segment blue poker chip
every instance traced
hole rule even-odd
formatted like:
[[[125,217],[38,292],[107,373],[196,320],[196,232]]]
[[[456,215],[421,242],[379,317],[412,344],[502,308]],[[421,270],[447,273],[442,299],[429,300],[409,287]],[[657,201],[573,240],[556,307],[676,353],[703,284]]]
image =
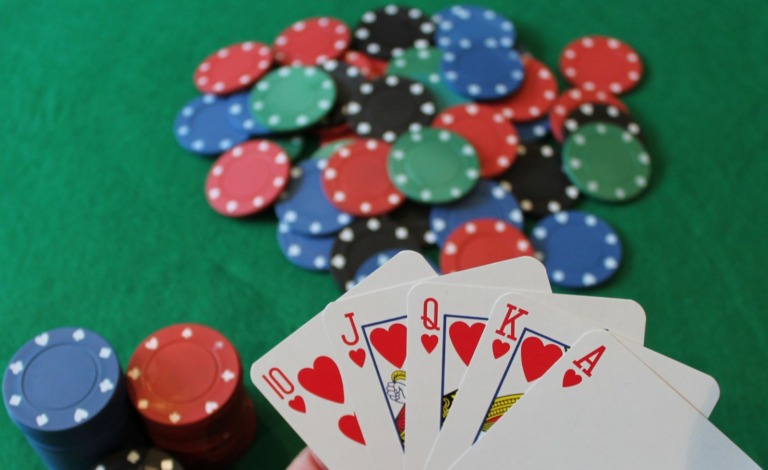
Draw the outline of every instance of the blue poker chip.
[[[436,235],[437,245],[441,247],[452,231],[469,221],[480,218],[492,218],[502,220],[514,226],[522,231],[523,227],[523,212],[514,196],[499,183],[495,181],[481,180],[467,196],[453,203],[433,206],[430,211],[430,228]]]
[[[252,136],[266,136],[274,133],[262,124],[255,120],[250,112],[249,99],[250,90],[245,92],[237,93],[230,96],[227,101],[227,116],[231,125],[239,131],[244,132]]]
[[[542,258],[552,283],[562,287],[579,289],[595,286],[606,282],[618,271],[622,258],[622,246],[619,236],[611,226],[596,216],[579,211],[569,211],[558,213],[544,218],[533,228],[531,241],[538,257]]]
[[[353,219],[351,215],[337,209],[329,202],[322,188],[321,177],[328,160],[318,159],[302,161],[291,169],[291,181],[274,206],[277,215],[281,223],[286,224],[293,233],[314,236],[334,234],[350,223]]]
[[[502,15],[490,9],[472,5],[455,5],[442,10],[433,16],[433,21],[437,27],[435,34],[435,43],[442,49],[451,48],[458,45],[475,45],[484,44],[509,49],[515,45],[516,37],[516,30],[513,23]]]
[[[550,135],[551,126],[549,116],[546,116],[537,120],[525,122],[515,122],[514,124],[517,131],[520,143],[527,144],[538,142]]]
[[[28,435],[32,435],[42,439],[47,435],[75,432],[102,418],[102,412],[111,410],[116,398],[124,397],[125,388],[118,359],[109,343],[96,333],[80,328],[58,328],[40,334],[21,347],[12,358],[4,375],[3,386],[3,397],[8,414],[17,426]]]
[[[325,236],[308,236],[292,232],[288,224],[284,223],[279,223],[277,232],[278,244],[283,254],[289,262],[304,269],[315,271],[328,271],[332,247],[336,239],[335,235]]]
[[[524,66],[519,55],[515,50],[483,44],[466,48],[456,47],[444,51],[441,64],[441,73],[447,85],[463,96],[478,100],[486,100],[499,99],[514,93],[522,84],[524,79]]]
[[[177,116],[174,125],[174,134],[180,146],[186,150],[193,153],[207,156],[219,154],[248,139],[249,135],[241,130],[237,129],[230,124],[228,116],[228,99],[209,95],[202,95],[192,100],[183,107]]]

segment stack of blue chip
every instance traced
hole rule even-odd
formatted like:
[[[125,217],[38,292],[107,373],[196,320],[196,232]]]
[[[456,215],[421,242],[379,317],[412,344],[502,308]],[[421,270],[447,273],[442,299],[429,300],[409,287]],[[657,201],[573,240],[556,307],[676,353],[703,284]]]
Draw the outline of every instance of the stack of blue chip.
[[[40,334],[21,347],[12,358],[3,379],[3,397],[9,417],[21,431],[48,468],[59,470],[79,470],[92,467],[104,456],[126,445],[138,445],[147,442],[129,401],[121,368],[112,348],[100,335],[81,328],[60,328]]]

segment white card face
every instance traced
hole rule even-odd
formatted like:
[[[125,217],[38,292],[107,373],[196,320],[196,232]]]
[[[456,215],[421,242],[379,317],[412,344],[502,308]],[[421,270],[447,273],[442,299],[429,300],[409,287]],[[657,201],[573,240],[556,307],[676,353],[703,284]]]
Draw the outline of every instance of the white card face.
[[[624,345],[628,349],[670,386],[674,389],[695,408],[706,417],[710,416],[720,396],[720,389],[715,379],[711,376],[640,345],[616,335],[616,336]]]
[[[511,290],[545,292],[552,292],[545,266],[534,257],[519,257],[445,275],[439,277],[440,283],[466,284],[484,287],[499,287]]]
[[[701,414],[672,389],[610,333],[598,330],[588,333],[573,346],[503,419],[494,426],[494,431],[481,440],[449,468],[456,470],[499,469],[517,468],[532,469],[573,468],[608,469],[658,469],[735,470],[760,469],[756,464]]]
[[[627,299],[560,294],[555,294],[544,299],[548,305],[562,311],[578,315],[591,323],[604,327],[610,331],[618,333],[624,337],[640,345],[644,344],[646,317],[645,311],[637,302]]]
[[[406,320],[406,296],[414,282],[339,301],[328,304],[323,314],[325,328],[338,360],[340,370],[356,412],[359,423],[365,433],[366,446],[372,462],[371,468],[402,470],[403,460],[403,434],[405,406],[405,370],[407,329]],[[422,258],[413,263],[408,269],[409,274],[417,273],[422,281],[436,276],[429,264]]]
[[[324,463],[332,468],[346,469],[365,468],[371,464],[365,446],[365,440],[349,396],[349,388],[343,380],[332,348],[327,338],[321,316],[319,314],[253,364],[251,368],[251,380],[296,432]]]
[[[348,388],[341,377],[332,347],[325,332],[322,316],[318,314],[253,364],[250,371],[252,382],[323,462],[335,469],[356,469],[370,467],[370,460],[354,409],[350,402]],[[349,298],[387,287],[394,283],[406,282],[420,278],[420,274],[408,271],[421,256],[412,252],[403,252],[396,256],[341,297]]]

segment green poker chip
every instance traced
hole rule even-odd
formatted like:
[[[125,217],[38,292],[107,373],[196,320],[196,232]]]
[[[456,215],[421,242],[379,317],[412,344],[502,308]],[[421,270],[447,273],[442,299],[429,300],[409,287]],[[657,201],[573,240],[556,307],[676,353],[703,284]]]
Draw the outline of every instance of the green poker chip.
[[[415,80],[423,84],[432,95],[438,112],[450,107],[471,102],[471,100],[459,95],[444,83],[440,71],[440,65],[442,58],[442,53],[439,49],[431,47],[416,47],[406,49],[390,60],[387,70],[387,74],[398,75]]]
[[[316,67],[289,66],[277,69],[271,72],[259,81],[249,95],[249,104],[254,118],[271,130],[277,132],[289,132],[306,128],[316,123],[332,109],[336,98],[336,86],[329,74]]]
[[[320,146],[315,152],[311,154],[310,158],[314,160],[326,160],[330,158],[336,151],[354,142],[356,139],[342,139]]]
[[[410,199],[423,203],[447,203],[463,197],[477,184],[480,173],[479,158],[473,146],[462,137],[450,131],[431,128],[422,128],[401,135],[394,143],[388,158],[388,173],[394,185]]]
[[[614,202],[620,202],[632,199],[641,194],[648,186],[651,173],[651,159],[644,146],[636,137],[619,126],[604,122],[588,124],[579,128],[566,139],[562,152],[564,170],[569,179],[585,194],[599,200]]]
[[[439,49],[431,47],[415,47],[405,49],[390,60],[387,69],[387,74],[393,74],[415,79],[422,78],[436,71],[440,71],[441,53]]]

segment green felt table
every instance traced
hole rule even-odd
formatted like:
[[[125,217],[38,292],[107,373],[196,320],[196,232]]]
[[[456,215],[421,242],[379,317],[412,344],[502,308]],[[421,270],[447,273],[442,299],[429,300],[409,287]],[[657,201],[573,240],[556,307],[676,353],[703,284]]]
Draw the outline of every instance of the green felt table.
[[[276,220],[271,211],[249,220],[231,220],[215,214],[206,203],[202,184],[212,161],[185,153],[175,142],[171,126],[176,112],[196,94],[190,78],[198,61],[221,46],[248,39],[271,42],[284,26],[306,16],[333,15],[353,24],[374,1],[227,1],[0,0],[0,101],[3,117],[0,123],[0,360],[7,361],[21,344],[44,329],[76,324],[99,332],[112,342],[124,366],[143,337],[172,322],[201,322],[222,331],[237,346],[246,367],[340,294],[329,275],[305,272],[285,261],[276,244]],[[721,386],[721,400],[710,419],[760,464],[768,466],[768,372],[767,205],[768,143],[768,3],[762,0],[725,1],[607,2],[596,0],[517,2],[483,0],[516,21],[521,39],[535,55],[554,68],[563,45],[583,34],[612,34],[637,47],[647,67],[642,85],[623,99],[643,126],[655,165],[651,189],[635,203],[614,206],[586,200],[581,207],[605,218],[621,233],[626,251],[625,263],[614,281],[588,293],[636,299],[647,311],[647,346],[713,375]],[[259,437],[237,468],[283,469],[303,444],[251,384],[246,383],[260,413]],[[0,467],[41,469],[33,451],[7,418],[0,418]],[[433,0],[418,4],[429,13],[449,3]]]

